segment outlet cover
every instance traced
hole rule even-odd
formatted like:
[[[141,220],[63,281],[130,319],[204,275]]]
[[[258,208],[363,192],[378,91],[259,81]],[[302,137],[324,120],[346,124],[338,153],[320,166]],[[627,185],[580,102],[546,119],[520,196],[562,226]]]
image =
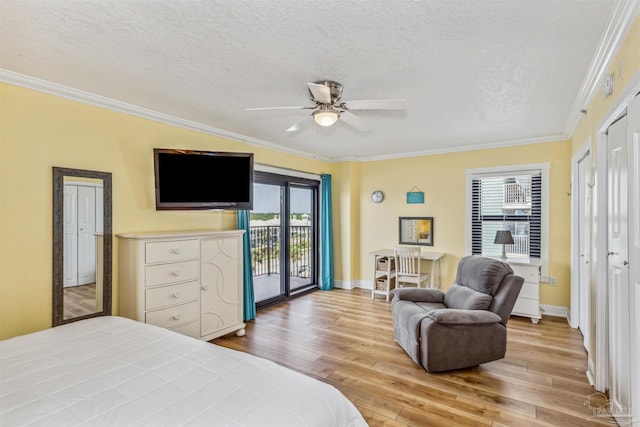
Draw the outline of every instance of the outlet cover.
[[[556,278],[552,276],[550,277],[549,278],[549,283],[551,286],[555,286],[556,284]]]

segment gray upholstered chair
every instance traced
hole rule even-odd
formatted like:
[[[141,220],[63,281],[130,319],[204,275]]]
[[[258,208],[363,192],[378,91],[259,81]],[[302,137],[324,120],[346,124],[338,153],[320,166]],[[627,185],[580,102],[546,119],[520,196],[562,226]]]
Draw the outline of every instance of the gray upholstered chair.
[[[458,265],[456,281],[447,291],[429,288],[396,288],[392,304],[392,314],[395,338],[399,344],[415,362],[429,372],[445,371],[466,368],[503,358],[506,352],[506,325],[523,283],[524,278],[514,275],[510,265],[494,259],[477,256],[463,257]]]

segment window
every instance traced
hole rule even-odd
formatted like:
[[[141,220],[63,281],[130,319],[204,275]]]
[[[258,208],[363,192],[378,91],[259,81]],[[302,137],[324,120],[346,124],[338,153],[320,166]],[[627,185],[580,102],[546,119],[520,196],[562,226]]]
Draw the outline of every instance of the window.
[[[547,213],[548,164],[537,164],[508,167],[467,170],[467,254],[500,257],[503,245],[493,243],[498,230],[510,230],[515,244],[505,246],[508,258],[521,258],[526,259],[530,257],[540,258],[544,261],[547,257]]]

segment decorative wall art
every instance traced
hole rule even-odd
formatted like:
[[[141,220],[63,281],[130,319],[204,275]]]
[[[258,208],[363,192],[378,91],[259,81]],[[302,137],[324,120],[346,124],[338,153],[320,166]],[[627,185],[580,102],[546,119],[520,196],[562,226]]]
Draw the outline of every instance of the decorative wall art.
[[[423,204],[424,202],[424,192],[420,191],[418,187],[414,186],[410,191],[406,193],[406,203],[409,204]]]

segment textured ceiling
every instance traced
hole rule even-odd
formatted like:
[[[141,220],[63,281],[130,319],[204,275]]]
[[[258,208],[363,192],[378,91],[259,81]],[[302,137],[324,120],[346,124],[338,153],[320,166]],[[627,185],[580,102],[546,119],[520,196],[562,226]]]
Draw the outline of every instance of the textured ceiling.
[[[60,85],[198,124],[207,131],[218,129],[236,135],[238,139],[266,144],[327,159],[370,159],[564,138],[579,111],[577,103],[618,0],[421,1],[395,0],[342,1],[170,0],[69,1],[0,0],[0,67],[6,71]],[[326,78],[343,83],[343,100],[401,98],[407,99],[407,111],[355,111],[372,129],[362,133],[341,122],[330,128],[310,127],[294,133],[284,131],[309,113],[295,110],[244,111],[250,107],[311,105],[305,83]]]

